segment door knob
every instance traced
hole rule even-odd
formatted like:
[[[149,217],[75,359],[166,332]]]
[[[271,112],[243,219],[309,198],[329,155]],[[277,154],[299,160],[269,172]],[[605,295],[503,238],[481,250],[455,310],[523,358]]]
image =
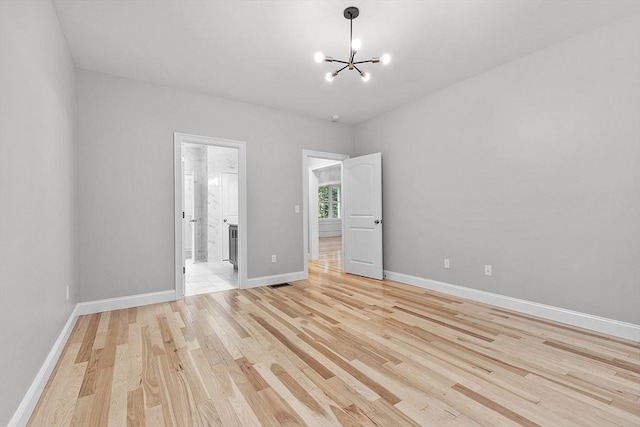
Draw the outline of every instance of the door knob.
[[[226,218],[222,220],[224,221],[222,222],[225,222],[226,224],[227,220]]]
[[[376,225],[381,223],[382,221],[377,219],[375,221],[374,219],[374,224],[376,224]]]

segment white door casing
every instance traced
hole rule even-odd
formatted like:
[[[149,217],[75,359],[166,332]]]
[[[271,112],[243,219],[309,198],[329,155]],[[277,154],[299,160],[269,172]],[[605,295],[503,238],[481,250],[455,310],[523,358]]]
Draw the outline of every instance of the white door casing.
[[[222,212],[222,260],[225,261],[229,259],[229,224],[238,224],[238,175],[234,172],[221,172],[221,190]]]
[[[344,232],[343,243],[344,247],[343,262],[343,268],[344,272],[382,280],[383,276],[382,223],[382,185],[381,152],[343,160],[343,192]]]

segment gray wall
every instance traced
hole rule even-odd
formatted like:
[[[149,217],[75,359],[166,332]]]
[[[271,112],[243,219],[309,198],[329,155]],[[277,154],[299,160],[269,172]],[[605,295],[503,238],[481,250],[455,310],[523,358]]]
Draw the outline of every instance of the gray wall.
[[[78,232],[80,301],[85,301],[173,289],[173,247],[173,131],[247,142],[248,232],[248,278],[303,271],[302,214],[294,213],[294,205],[302,205],[302,149],[348,153],[352,151],[353,131],[351,126],[334,123],[181,90],[78,69]],[[278,262],[271,264],[271,254],[277,254]]]
[[[356,126],[355,149],[358,154],[383,152],[384,269],[625,321],[640,325],[640,24],[637,16],[577,37],[485,73]],[[483,264],[493,265],[493,277],[483,276]],[[443,269],[443,258],[451,259],[451,270]]]
[[[0,425],[7,425],[61,331],[73,308],[75,289],[74,246],[75,84],[75,69],[52,4],[48,2],[34,1],[9,2],[1,0],[0,5],[0,405]],[[71,286],[71,301],[66,301],[66,286]]]

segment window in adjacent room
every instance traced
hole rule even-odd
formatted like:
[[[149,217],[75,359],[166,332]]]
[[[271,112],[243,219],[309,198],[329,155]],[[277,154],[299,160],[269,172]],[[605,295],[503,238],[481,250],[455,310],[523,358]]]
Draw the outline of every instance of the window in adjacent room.
[[[318,188],[319,204],[318,217],[322,219],[329,219],[340,218],[340,206],[341,202],[340,193],[340,185],[328,185],[324,186],[319,186]]]

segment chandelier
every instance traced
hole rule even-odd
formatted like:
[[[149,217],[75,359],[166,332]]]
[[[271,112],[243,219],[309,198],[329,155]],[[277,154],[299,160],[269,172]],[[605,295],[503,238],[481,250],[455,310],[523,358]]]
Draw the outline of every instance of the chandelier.
[[[356,70],[360,75],[363,81],[366,82],[370,80],[370,74],[360,69],[358,65],[366,63],[377,63],[381,62],[385,65],[389,63],[391,58],[387,53],[379,57],[374,57],[370,59],[361,61],[355,61],[355,55],[363,44],[359,38],[353,39],[353,20],[359,16],[359,9],[356,7],[349,7],[344,10],[343,16],[350,21],[350,47],[349,60],[347,61],[334,59],[334,57],[326,56],[321,52],[317,52],[314,58],[317,63],[328,62],[334,62],[342,64],[346,64],[343,67],[332,72],[327,73],[325,77],[327,81],[331,82],[340,72],[348,68],[350,70]]]

